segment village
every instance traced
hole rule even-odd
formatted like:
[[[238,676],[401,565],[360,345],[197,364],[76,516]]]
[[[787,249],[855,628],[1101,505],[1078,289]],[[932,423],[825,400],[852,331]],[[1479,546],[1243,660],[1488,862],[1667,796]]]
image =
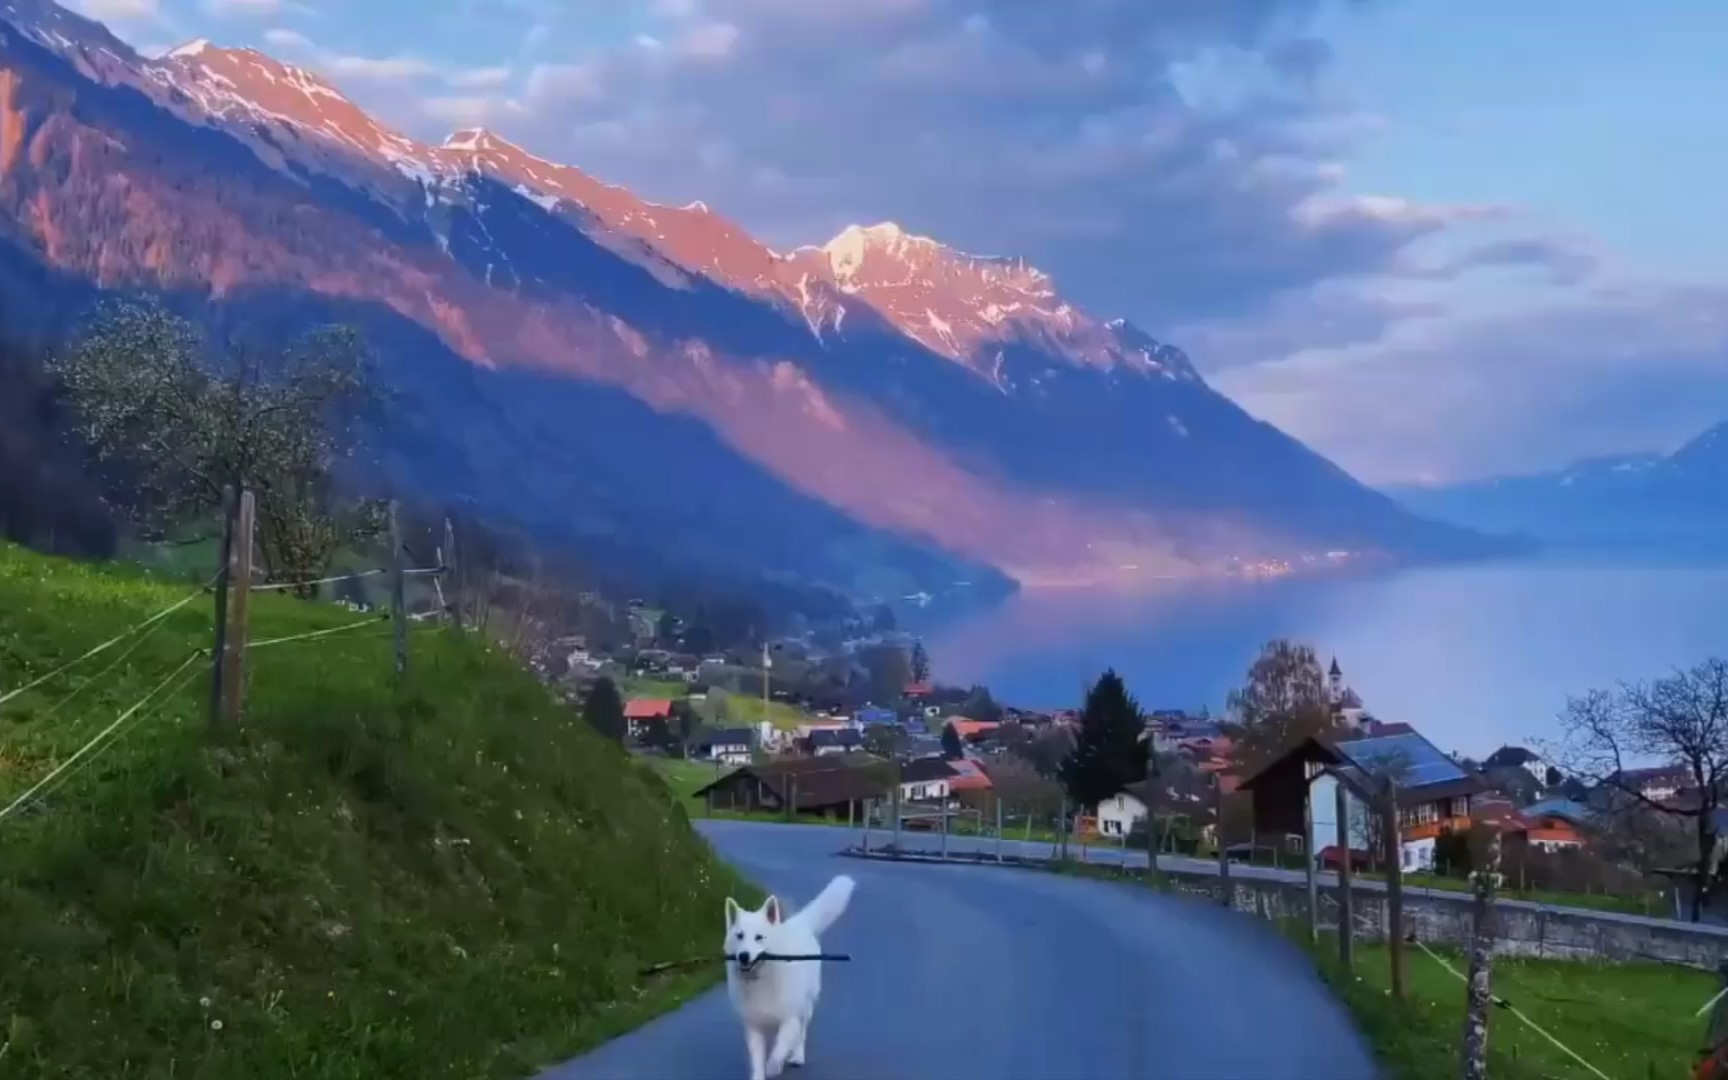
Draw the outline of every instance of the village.
[[[1030,709],[997,702],[984,687],[951,687],[933,679],[922,645],[910,635],[877,629],[828,650],[791,637],[753,648],[690,654],[655,639],[656,619],[649,617],[633,646],[602,654],[567,636],[543,652],[535,667],[580,706],[601,681],[617,687],[625,743],[662,773],[693,815],[837,823],[892,820],[910,831],[987,832],[1000,815],[1017,838],[1104,847],[1289,868],[1337,869],[1347,846],[1351,869],[1370,876],[1387,872],[1379,807],[1388,781],[1396,780],[1399,873],[1410,881],[1463,891],[1490,832],[1499,837],[1510,892],[1550,902],[1664,918],[1685,918],[1695,876],[1684,860],[1684,836],[1653,845],[1645,833],[1672,828],[1651,808],[1695,798],[1679,766],[1633,769],[1592,781],[1566,775],[1531,749],[1506,745],[1479,761],[1448,754],[1409,724],[1376,717],[1351,687],[1337,658],[1323,670],[1324,717],[1314,733],[1275,747],[1244,747],[1236,720],[1182,707],[1136,710],[1139,771],[1107,794],[1085,803],[1071,798],[1060,777],[1084,724],[1084,709]],[[1310,821],[1298,791],[1312,778]],[[1713,908],[1700,912],[1705,921],[1724,921]]]

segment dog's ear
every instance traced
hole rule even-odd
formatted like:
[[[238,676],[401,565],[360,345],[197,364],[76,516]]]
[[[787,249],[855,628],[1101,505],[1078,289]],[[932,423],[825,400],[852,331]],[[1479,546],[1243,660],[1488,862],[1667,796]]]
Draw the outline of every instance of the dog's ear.
[[[737,918],[742,909],[735,899],[727,897],[725,901],[725,907],[726,925],[731,927],[737,920]]]
[[[777,897],[772,895],[767,898],[764,909],[768,921],[772,924],[779,924],[782,920],[781,904]]]

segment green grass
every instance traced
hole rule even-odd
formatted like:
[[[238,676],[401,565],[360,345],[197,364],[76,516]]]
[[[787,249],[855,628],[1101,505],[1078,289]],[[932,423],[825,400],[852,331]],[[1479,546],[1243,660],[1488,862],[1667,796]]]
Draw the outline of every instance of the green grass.
[[[641,967],[710,950],[724,894],[752,892],[717,862],[657,777],[590,731],[502,655],[441,629],[415,632],[409,676],[398,686],[390,676],[389,638],[380,627],[254,652],[247,715],[240,730],[215,740],[206,728],[204,679],[182,688],[44,799],[0,822],[0,1077],[65,1078],[519,1078],[644,1020],[706,986],[719,972],[644,981]],[[0,547],[0,694],[74,656],[186,593],[135,570],[74,565]],[[0,802],[9,803],[209,640],[210,600],[202,598],[166,620],[112,673],[85,685],[112,653],[0,707]],[[261,595],[254,606],[254,640],[345,624],[352,613]]]
[[[1708,974],[1653,963],[1625,965],[1499,957],[1493,967],[1493,991],[1607,1075],[1622,1080],[1689,1076],[1695,1052],[1704,1039],[1704,1021],[1692,1016],[1720,987]],[[1345,977],[1336,963],[1336,941],[1327,934],[1319,945],[1321,973],[1353,1012],[1385,1069],[1402,1080],[1446,1080],[1457,1075],[1465,996],[1465,985],[1419,948],[1406,951],[1408,999],[1402,1003],[1391,999],[1389,962],[1385,946],[1358,947],[1354,977]],[[1592,1074],[1505,1009],[1493,1009],[1491,1014],[1489,1075],[1502,1080],[1594,1080]],[[1458,972],[1467,970],[1462,956],[1441,952]]]
[[[1502,899],[1529,901],[1542,904],[1632,914],[1661,918],[1672,917],[1672,908],[1656,893],[1640,896],[1533,889],[1511,887],[1503,891]],[[1470,882],[1460,878],[1420,873],[1403,875],[1406,886],[1458,892],[1469,892]],[[1374,879],[1384,881],[1383,875],[1373,874]]]
[[[754,726],[767,719],[777,729],[785,731],[794,730],[803,724],[811,722],[812,718],[794,706],[782,702],[764,701],[760,698],[741,693],[724,695],[724,705],[727,725]]]
[[[689,692],[689,684],[679,680],[625,679],[622,690],[626,699],[635,699],[639,698],[681,700],[687,697]]]

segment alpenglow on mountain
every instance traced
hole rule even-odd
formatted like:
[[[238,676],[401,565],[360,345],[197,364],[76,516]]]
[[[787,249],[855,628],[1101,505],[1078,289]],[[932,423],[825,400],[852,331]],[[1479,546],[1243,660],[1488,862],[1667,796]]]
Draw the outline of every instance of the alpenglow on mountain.
[[[250,50],[195,43],[146,59],[99,25],[42,0],[0,1],[0,294],[12,333],[62,335],[101,293],[153,291],[217,326],[271,334],[330,319],[357,323],[380,349],[393,396],[383,468],[391,484],[434,498],[459,500],[582,549],[654,564],[768,573],[858,591],[948,585],[1002,574],[1024,583],[1109,583],[1365,557],[1450,556],[1479,549],[1476,535],[1418,519],[1208,387],[1184,354],[1123,320],[1101,321],[1060,295],[1051,279],[1018,259],[973,257],[888,224],[849,228],[824,245],[776,253],[703,204],[659,206],[478,129],[423,144],[372,118],[319,75]]]

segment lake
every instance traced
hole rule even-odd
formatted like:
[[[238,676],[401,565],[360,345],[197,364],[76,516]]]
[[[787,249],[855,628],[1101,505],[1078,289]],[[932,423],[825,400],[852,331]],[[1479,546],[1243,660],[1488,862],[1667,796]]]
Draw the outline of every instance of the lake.
[[[1157,595],[1116,596],[1071,590],[1028,590],[998,605],[929,629],[927,640],[937,678],[946,683],[984,683],[1003,701],[1029,707],[1075,707],[1086,683],[1108,666],[1122,674],[1144,708],[1221,709],[1228,689],[1238,684],[1263,641],[1284,636],[1313,644],[1324,665],[1333,655],[1370,711],[1382,720],[1410,722],[1446,751],[1481,756],[1506,743],[1553,736],[1567,697],[1623,679],[1650,678],[1728,651],[1728,567],[1642,565],[1534,560],[1407,570],[1378,576],[1182,586]]]

